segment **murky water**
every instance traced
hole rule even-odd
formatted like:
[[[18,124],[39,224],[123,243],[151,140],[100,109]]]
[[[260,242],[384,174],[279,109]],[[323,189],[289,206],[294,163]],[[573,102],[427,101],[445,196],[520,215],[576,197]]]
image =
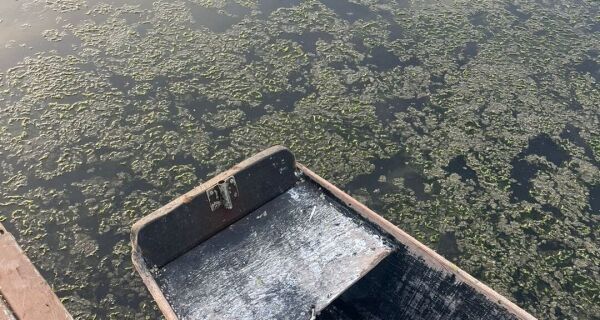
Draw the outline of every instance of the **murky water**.
[[[600,315],[600,92],[599,87],[600,5],[593,1],[478,1],[421,2],[364,0],[281,1],[235,0],[144,1],[140,0],[9,0],[0,2],[0,218],[15,235],[74,315],[81,318],[155,318],[159,314],[130,264],[128,236],[132,223],[215,173],[268,146],[281,143],[292,149],[300,160],[535,315],[547,319],[592,319]]]

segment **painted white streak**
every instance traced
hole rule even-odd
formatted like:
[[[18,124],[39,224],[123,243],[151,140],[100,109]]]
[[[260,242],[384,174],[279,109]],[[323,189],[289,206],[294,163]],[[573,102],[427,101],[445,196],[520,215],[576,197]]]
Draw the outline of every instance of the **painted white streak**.
[[[309,221],[311,221],[314,214],[316,210],[316,206],[314,206],[311,213],[309,217]]]

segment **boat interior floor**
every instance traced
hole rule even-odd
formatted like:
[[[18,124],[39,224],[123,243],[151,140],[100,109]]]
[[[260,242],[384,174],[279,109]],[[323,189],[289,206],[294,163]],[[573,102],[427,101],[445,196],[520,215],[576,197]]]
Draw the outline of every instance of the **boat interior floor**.
[[[156,281],[180,319],[310,319],[312,314],[322,310],[396,249],[396,245],[310,180],[300,180],[294,186],[181,256],[162,267],[155,274]]]
[[[166,298],[180,319],[339,319],[492,319],[507,320],[515,317],[464,283],[457,281],[452,274],[431,268],[424,260],[410,253],[406,247],[392,240],[312,181],[301,179],[292,187],[194,248],[165,265],[155,273],[155,278]]]

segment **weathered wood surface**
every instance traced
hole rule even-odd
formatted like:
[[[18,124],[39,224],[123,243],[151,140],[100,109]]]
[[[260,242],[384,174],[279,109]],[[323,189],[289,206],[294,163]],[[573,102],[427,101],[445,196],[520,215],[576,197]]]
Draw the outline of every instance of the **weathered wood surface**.
[[[8,306],[4,300],[4,299],[0,294],[0,320],[16,320],[13,313]]]
[[[17,319],[24,320],[54,319],[59,320],[72,318],[60,301],[40,274],[19,246],[12,235],[0,224],[0,294],[4,299],[8,307]],[[6,319],[10,319],[7,315]]]
[[[300,183],[278,197],[272,200],[208,240],[159,270],[156,279],[179,319],[309,319],[313,307],[318,312],[369,271],[393,250],[393,246],[377,232],[319,189],[314,183],[309,181]]]

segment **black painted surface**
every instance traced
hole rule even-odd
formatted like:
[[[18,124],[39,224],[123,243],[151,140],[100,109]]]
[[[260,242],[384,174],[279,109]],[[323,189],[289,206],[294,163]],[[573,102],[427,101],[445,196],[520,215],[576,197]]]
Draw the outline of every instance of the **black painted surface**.
[[[484,319],[507,320],[516,318],[502,307],[487,299],[468,285],[456,281],[454,276],[430,268],[423,261],[408,253],[405,248],[401,248],[385,259],[368,274],[337,299],[316,318],[319,320],[383,319],[437,320],[448,319],[475,320]]]

